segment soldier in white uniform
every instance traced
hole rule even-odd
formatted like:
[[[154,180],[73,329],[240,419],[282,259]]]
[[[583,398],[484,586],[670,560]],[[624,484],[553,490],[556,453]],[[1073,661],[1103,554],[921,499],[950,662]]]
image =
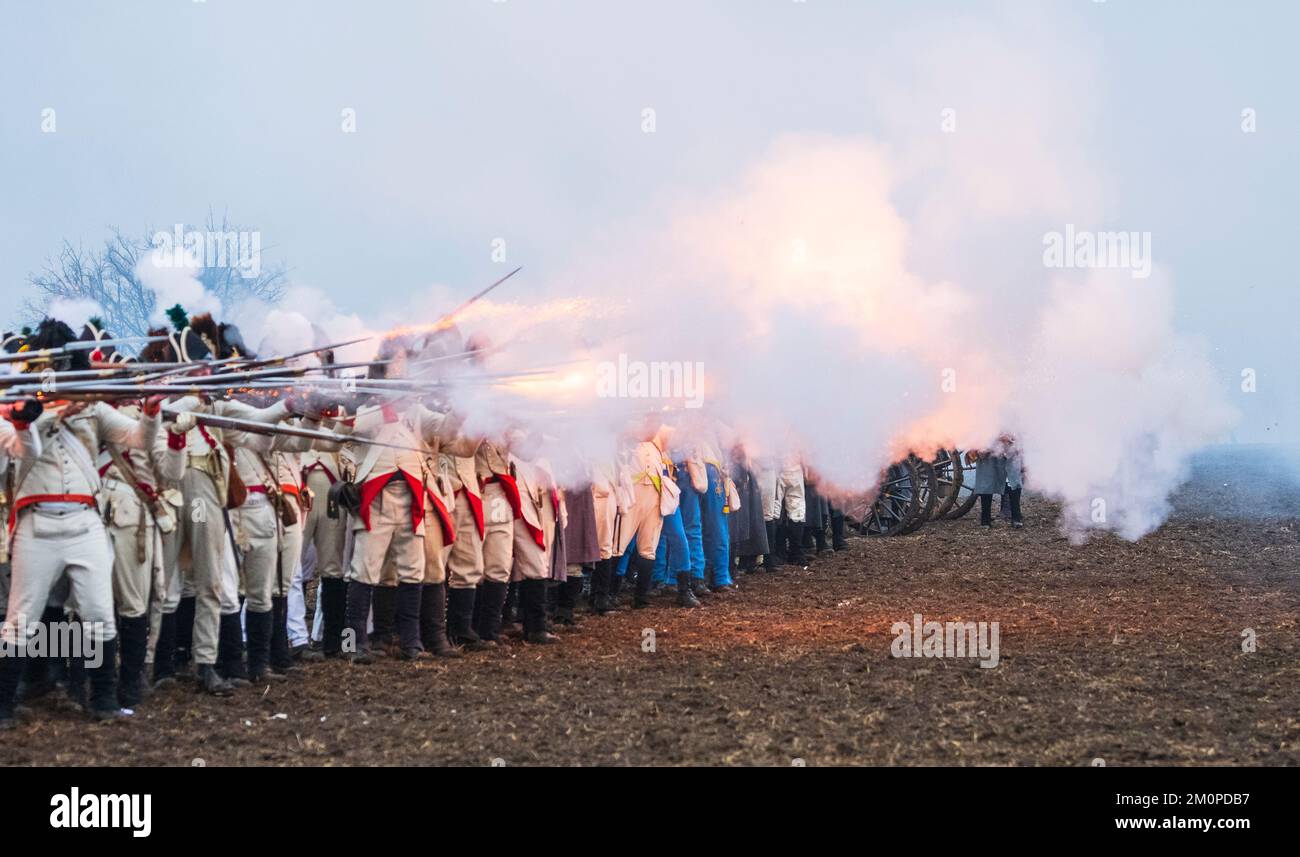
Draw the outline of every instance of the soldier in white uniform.
[[[351,474],[346,471],[343,458],[337,449],[314,448],[301,454],[301,482],[305,495],[310,498],[302,533],[304,549],[311,548],[315,556],[314,570],[319,582],[317,591],[316,614],[321,617],[323,652],[326,657],[340,656],[345,619],[347,582],[344,575],[343,556],[348,522],[346,512],[336,507],[331,511],[329,496],[331,488],[338,483],[350,480]],[[331,422],[324,425],[327,430],[336,430]]]
[[[231,604],[230,592],[223,593],[228,537],[225,520],[230,480],[231,463],[221,430],[200,425],[194,412],[201,411],[269,424],[279,423],[290,415],[289,402],[283,400],[263,409],[235,401],[220,400],[205,404],[196,397],[186,397],[168,406],[180,414],[168,426],[168,448],[185,453],[187,463],[179,482],[184,499],[176,535],[170,541],[164,563],[166,579],[161,622],[154,663],[155,686],[174,678],[174,654],[177,634],[176,611],[181,595],[180,559],[183,548],[188,546],[192,564],[192,581],[196,594],[193,639],[193,655],[200,687],[208,693],[227,695],[234,689],[216,670],[222,621],[226,622],[226,635],[229,642],[231,622],[238,635],[238,603]]]
[[[95,460],[102,444],[113,444],[139,450],[151,449],[158,431],[160,398],[147,400],[141,420],[134,420],[102,402],[87,403],[55,402],[19,433],[36,433],[40,438],[40,454],[22,458],[18,468],[10,518],[13,531],[12,576],[3,642],[24,652],[29,637],[39,629],[32,622],[44,612],[52,588],[65,576],[82,625],[82,659],[91,689],[88,706],[93,717],[105,721],[121,714],[116,691],[117,633],[113,607],[112,554],[104,523],[100,516],[101,482]],[[0,658],[0,721],[11,720],[22,663],[18,658]]]
[[[6,647],[4,657],[0,659],[0,730],[12,729],[15,725],[14,715],[20,680],[25,667],[31,670],[32,664],[22,664],[22,659],[9,656],[15,653],[9,650],[9,616],[7,609],[10,586],[11,533],[8,524],[14,498],[13,493],[18,469],[23,458],[37,458],[41,452],[39,435],[30,429],[30,424],[42,413],[42,406],[33,400],[20,404],[0,406],[0,467],[5,480],[3,505],[5,522],[0,538],[6,575],[4,583],[5,622],[0,637],[0,644]]]
[[[106,444],[98,459],[103,488],[103,512],[113,550],[113,586],[121,662],[118,686],[119,703],[125,708],[135,708],[142,700],[144,671],[148,645],[151,600],[153,591],[161,593],[163,578],[163,537],[175,531],[180,502],[179,492],[167,487],[169,473],[174,480],[184,466],[179,453],[171,453],[163,443],[156,441],[150,450],[135,450],[115,444]],[[130,404],[119,407],[119,412],[133,419],[140,418],[140,406]]]
[[[480,539],[478,548],[481,554],[481,540],[471,509],[468,521],[458,507],[466,504],[465,475],[474,478],[472,491],[479,492],[470,457],[479,443],[469,438],[446,438],[440,436],[431,443],[426,466],[433,476],[429,483],[432,502],[426,504],[425,541],[426,572],[421,605],[421,640],[425,650],[439,657],[459,657],[461,652],[448,636],[450,621],[448,582],[451,555],[463,538],[473,548],[475,539]],[[462,637],[468,626],[470,615],[461,594],[457,603],[460,612],[456,617]],[[457,462],[471,462],[468,468],[458,466]],[[477,643],[475,638],[466,643]]]
[[[481,639],[474,627],[477,593],[485,572],[483,553],[485,522],[483,491],[476,466],[476,456],[481,440],[461,439],[452,444],[440,457],[440,468],[450,483],[453,494],[453,521],[457,535],[447,559],[448,592],[447,599],[447,632],[451,642],[468,650],[479,650],[496,646],[495,641]]]
[[[557,536],[557,527],[562,528],[564,515],[562,501],[553,477],[543,460],[528,461],[512,456],[511,461],[520,497],[520,510],[514,521],[512,580],[519,584],[520,613],[526,642],[537,644],[557,643],[560,639],[549,632],[546,626],[546,586],[551,577],[552,554]]]
[[[768,459],[763,462],[760,473],[760,483],[763,495],[764,513],[770,552],[764,559],[764,566],[770,570],[779,569],[785,560],[797,565],[803,565],[802,537],[806,513],[802,461],[796,454],[787,454],[779,459]],[[783,551],[782,546],[788,543],[788,551]]]
[[[396,446],[368,445],[359,459],[353,481],[359,490],[360,505],[352,525],[355,541],[348,573],[346,625],[355,643],[354,650],[346,653],[354,662],[367,663],[371,660],[367,624],[375,589],[381,582],[386,564],[391,561],[398,581],[397,626],[400,656],[411,660],[423,654],[419,623],[422,589],[426,574],[424,546],[427,505],[440,502],[429,489],[429,480],[434,478],[421,451],[426,443],[435,443],[440,434],[454,435],[455,420],[448,414],[436,413],[419,404],[395,405],[362,408],[352,422],[353,434]]]
[[[476,591],[473,619],[476,634],[483,642],[496,643],[500,637],[504,610],[510,586],[515,541],[514,522],[520,511],[520,491],[510,464],[509,446],[485,439],[478,447],[475,454],[476,475],[481,487],[481,499],[484,522],[482,545],[482,578]]]

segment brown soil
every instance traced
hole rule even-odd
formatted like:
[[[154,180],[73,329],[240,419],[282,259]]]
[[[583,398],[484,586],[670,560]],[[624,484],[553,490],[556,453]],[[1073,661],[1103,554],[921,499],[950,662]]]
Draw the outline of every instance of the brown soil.
[[[35,719],[0,737],[0,764],[307,765],[505,765],[924,764],[1078,765],[1300,764],[1300,522],[1293,518],[1256,522],[1180,517],[1135,545],[1105,536],[1074,547],[1052,528],[1051,509],[1039,503],[1025,530],[981,531],[972,518],[928,525],[911,537],[852,541],[849,550],[817,559],[808,569],[742,577],[740,593],[710,597],[705,608],[689,612],[665,606],[584,620],[557,645],[537,648],[513,640],[497,652],[435,663],[318,664],[286,685],[213,700],[182,687],[158,693],[127,722],[93,727],[78,713],[38,705]],[[892,624],[918,613],[935,620],[998,621],[1001,629],[1001,662],[989,670],[972,660],[891,658]],[[1242,652],[1242,632],[1249,627],[1257,634],[1258,651]],[[643,628],[655,631],[655,652],[643,652]]]

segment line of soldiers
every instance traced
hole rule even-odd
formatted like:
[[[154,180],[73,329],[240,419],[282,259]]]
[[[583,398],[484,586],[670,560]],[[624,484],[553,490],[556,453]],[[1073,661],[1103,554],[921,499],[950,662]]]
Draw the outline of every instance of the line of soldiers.
[[[19,703],[65,693],[98,720],[112,720],[140,705],[151,690],[191,678],[206,693],[226,696],[239,687],[283,681],[305,662],[339,657],[361,665],[379,657],[452,657],[497,646],[517,619],[526,644],[556,643],[555,625],[572,625],[582,595],[595,615],[621,608],[626,588],[633,608],[647,607],[657,593],[670,592],[682,608],[735,588],[733,572],[756,573],[806,561],[805,551],[843,548],[843,519],[797,459],[751,462],[738,445],[726,457],[715,433],[656,425],[606,458],[547,461],[538,432],[519,425],[490,438],[466,433],[460,415],[409,395],[351,400],[283,389],[93,400],[56,389],[3,407],[0,438],[10,575],[0,668],[0,728],[13,728]],[[137,358],[143,365],[192,364],[205,373],[252,356],[235,327],[182,316]],[[385,340],[370,376],[400,378],[431,351],[476,358],[453,330]],[[92,323],[78,336],[65,324],[48,318],[34,334],[6,339],[5,351],[54,349],[107,336]],[[36,635],[71,619],[95,646],[79,655],[37,650]],[[48,359],[57,371],[82,371],[124,359],[107,348]],[[306,586],[318,579],[314,615],[307,617]]]

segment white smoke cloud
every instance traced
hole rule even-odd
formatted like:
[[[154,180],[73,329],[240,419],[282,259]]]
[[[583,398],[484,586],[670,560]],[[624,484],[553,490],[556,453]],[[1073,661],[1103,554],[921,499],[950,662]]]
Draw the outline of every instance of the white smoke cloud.
[[[654,400],[597,398],[593,362],[629,358],[704,365],[706,417],[736,429],[757,455],[777,455],[793,448],[828,481],[853,492],[870,490],[883,466],[911,450],[927,456],[939,447],[988,448],[1003,432],[1016,436],[1032,488],[1063,500],[1062,528],[1076,538],[1098,528],[1136,539],[1160,524],[1194,450],[1221,437],[1235,419],[1201,347],[1175,329],[1175,271],[1166,259],[1143,281],[1122,270],[1056,270],[1042,266],[1042,236],[1071,222],[1087,229],[1143,229],[1143,224],[1101,223],[1116,193],[1088,150],[1093,69],[1040,32],[1043,23],[1030,13],[984,29],[960,20],[899,40],[892,73],[868,83],[879,119],[876,135],[795,135],[776,138],[765,154],[708,188],[678,192],[675,204],[581,241],[571,268],[540,289],[528,271],[457,320],[461,332],[501,346],[484,364],[489,374],[551,368],[552,376],[493,384],[458,381],[450,395],[472,431],[498,434],[519,424],[549,435],[548,455],[562,462],[572,450],[604,455],[630,426],[642,432],[657,420],[699,419],[694,413],[662,413]],[[313,293],[300,291],[276,308],[246,307],[240,320],[248,341],[281,353],[370,330],[427,325],[457,303],[450,289],[438,287],[394,313],[344,314]],[[159,305],[196,306],[189,281],[162,278]]]
[[[206,290],[196,275],[199,266],[197,258],[189,257],[185,264],[175,264],[179,261],[170,254],[151,253],[141,257],[137,265],[136,274],[142,284],[154,292],[156,299],[155,309],[150,318],[150,324],[157,326],[169,326],[165,311],[178,304],[184,308],[190,317],[209,312],[219,320],[222,315],[222,304],[218,298]]]
[[[288,288],[279,303],[273,306],[259,300],[245,300],[230,320],[237,324],[247,343],[259,354],[288,354],[381,333],[383,329],[367,324],[357,314],[341,312],[328,297],[318,290],[307,286],[295,285]],[[337,362],[349,362],[370,359],[376,350],[376,343],[370,340],[335,351]]]
[[[101,306],[95,301],[88,298],[56,298],[51,301],[45,311],[48,316],[65,322],[78,334],[91,317],[98,317],[102,319],[105,315]]]

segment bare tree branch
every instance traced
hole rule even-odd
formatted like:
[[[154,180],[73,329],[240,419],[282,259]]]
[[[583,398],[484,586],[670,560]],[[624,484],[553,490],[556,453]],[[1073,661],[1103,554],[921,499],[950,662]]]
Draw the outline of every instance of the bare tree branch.
[[[98,304],[109,330],[118,336],[143,335],[150,326],[150,320],[158,309],[155,293],[142,283],[137,272],[141,259],[154,250],[152,229],[142,239],[134,239],[115,227],[98,252],[65,241],[57,256],[47,260],[42,271],[29,275],[28,282],[37,289],[37,297],[23,301],[19,315],[25,323],[35,323],[45,316],[52,301],[59,299],[88,299]],[[219,300],[227,313],[233,312],[243,301],[255,299],[272,305],[280,300],[287,285],[286,269],[280,264],[259,264],[257,273],[237,268],[233,259],[218,268],[212,258],[204,258],[205,266],[193,271],[199,282]],[[208,234],[250,232],[232,223],[224,214],[219,221],[209,209],[204,231]]]

